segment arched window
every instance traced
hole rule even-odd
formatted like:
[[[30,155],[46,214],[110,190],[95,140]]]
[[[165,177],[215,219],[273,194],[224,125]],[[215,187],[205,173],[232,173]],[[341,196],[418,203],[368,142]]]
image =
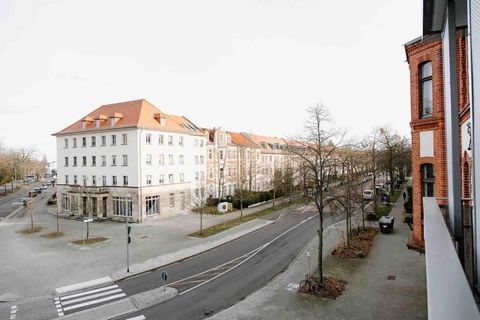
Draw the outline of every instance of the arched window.
[[[422,180],[422,192],[424,197],[433,197],[434,195],[434,172],[433,165],[431,164],[424,164],[421,166]]]
[[[433,111],[432,103],[433,99],[432,88],[432,66],[431,62],[425,62],[420,66],[421,72],[421,80],[420,78],[421,86],[421,105],[420,116],[421,118],[428,117],[432,116],[432,109]]]

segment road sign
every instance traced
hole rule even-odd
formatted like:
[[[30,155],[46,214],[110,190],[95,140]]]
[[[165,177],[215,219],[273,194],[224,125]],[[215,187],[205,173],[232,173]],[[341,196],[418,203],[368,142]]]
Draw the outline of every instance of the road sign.
[[[89,222],[93,222],[93,218],[85,218],[84,217],[83,222],[88,223]]]
[[[163,271],[161,274],[161,277],[164,282],[166,282],[168,278],[168,276],[167,272]]]
[[[164,291],[166,291],[166,282],[168,278],[168,275],[166,271],[164,271],[161,273],[161,277],[163,281]]]

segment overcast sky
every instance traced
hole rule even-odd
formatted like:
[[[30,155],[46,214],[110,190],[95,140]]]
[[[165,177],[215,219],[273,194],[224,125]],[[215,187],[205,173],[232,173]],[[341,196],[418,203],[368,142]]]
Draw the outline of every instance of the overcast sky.
[[[305,119],[305,108],[320,102],[327,104],[338,126],[347,128],[352,136],[360,136],[370,131],[372,127],[387,124],[402,134],[409,135],[410,108],[409,75],[403,44],[421,35],[422,0],[327,1],[323,0],[182,0],[169,1],[67,0],[0,0],[0,143],[5,147],[33,146],[39,158],[45,153],[50,161],[56,159],[55,138],[50,135],[73,123],[100,105],[144,98],[165,112],[185,116],[198,125],[207,127],[220,126],[228,130],[252,132],[276,136],[290,136],[300,131]]]

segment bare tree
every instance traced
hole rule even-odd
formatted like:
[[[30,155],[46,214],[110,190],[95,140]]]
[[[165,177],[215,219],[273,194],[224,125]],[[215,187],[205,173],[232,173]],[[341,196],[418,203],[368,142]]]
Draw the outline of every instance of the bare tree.
[[[199,235],[203,235],[203,216],[206,212],[207,205],[208,201],[208,199],[206,191],[206,184],[205,180],[201,180],[199,183],[198,182],[194,191],[191,195],[191,199],[193,210],[199,213],[200,217]]]
[[[318,257],[318,263],[319,281],[322,286],[324,284],[323,273],[323,225],[325,209],[333,199],[331,189],[326,187],[328,183],[328,173],[330,168],[335,165],[336,160],[335,153],[341,144],[345,135],[338,132],[331,126],[331,120],[327,108],[323,104],[319,104],[307,109],[307,119],[304,134],[296,139],[292,139],[293,142],[285,141],[288,146],[289,151],[299,158],[304,167],[305,177],[306,183],[312,185],[312,193],[310,196],[317,210],[319,218],[319,227],[318,234],[319,238]]]
[[[378,138],[378,129],[374,128],[371,133],[371,134],[364,138],[360,145],[362,150],[367,154],[370,166],[367,170],[373,175],[373,182],[374,206],[374,211],[376,214],[378,204],[376,188],[377,170],[378,161],[380,156],[380,148]]]

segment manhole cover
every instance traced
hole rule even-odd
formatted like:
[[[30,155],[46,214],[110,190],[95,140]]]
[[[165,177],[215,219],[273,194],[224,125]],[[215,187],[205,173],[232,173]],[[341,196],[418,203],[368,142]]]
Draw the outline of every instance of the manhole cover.
[[[387,280],[396,280],[396,276],[392,275],[388,275],[387,278]]]

